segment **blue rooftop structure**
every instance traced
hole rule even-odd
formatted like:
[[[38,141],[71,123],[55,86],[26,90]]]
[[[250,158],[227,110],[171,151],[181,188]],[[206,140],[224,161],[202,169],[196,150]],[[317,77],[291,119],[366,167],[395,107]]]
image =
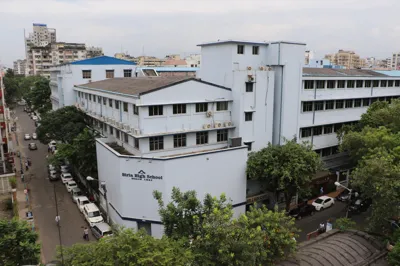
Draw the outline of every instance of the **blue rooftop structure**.
[[[158,72],[195,72],[199,70],[201,68],[191,67],[141,67],[138,69],[144,69],[142,70],[149,69],[153,69]]]
[[[119,59],[114,57],[106,56],[98,56],[100,57],[96,57],[82,60],[78,61],[71,62],[68,64],[75,65],[136,65],[136,63],[130,61]]]
[[[374,70],[375,72],[389,76],[394,77],[400,77],[400,70]]]

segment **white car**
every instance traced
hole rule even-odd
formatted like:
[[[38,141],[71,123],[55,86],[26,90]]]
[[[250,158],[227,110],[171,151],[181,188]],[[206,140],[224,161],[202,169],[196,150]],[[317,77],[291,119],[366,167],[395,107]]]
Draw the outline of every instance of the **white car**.
[[[61,180],[63,184],[67,183],[68,182],[73,181],[72,175],[69,173],[62,173],[61,176]]]
[[[37,134],[35,133],[32,134],[32,139],[35,140],[37,139]]]
[[[37,116],[33,116],[32,118],[35,122],[36,120],[37,122],[38,118]]]
[[[89,199],[85,196],[80,196],[76,198],[76,203],[81,213],[83,213],[83,209],[84,205],[88,204],[90,203]]]
[[[81,188],[76,187],[71,190],[71,194],[73,202],[76,202],[76,199],[84,194],[82,192],[80,189]]]
[[[24,140],[30,140],[31,138],[30,134],[25,134],[24,136]]]
[[[62,173],[68,173],[69,171],[69,166],[67,165],[61,165],[60,169]]]
[[[53,181],[58,179],[59,177],[56,171],[54,170],[50,170],[49,173],[49,180]]]
[[[52,147],[56,147],[57,144],[56,141],[53,140],[49,142],[48,147],[52,149],[54,148]]]
[[[334,199],[330,197],[326,196],[322,196],[318,198],[311,204],[315,207],[315,208],[317,211],[321,211],[322,210],[330,207],[334,205]]]
[[[69,181],[65,183],[65,185],[67,189],[67,191],[71,193],[72,189],[77,188],[77,183],[74,181]]]
[[[104,222],[103,218],[101,215],[100,211],[97,206],[93,203],[89,203],[89,204],[84,205],[83,209],[83,213],[86,221],[88,222],[91,227],[95,224],[97,223]]]
[[[50,164],[48,166],[48,170],[51,171],[55,171],[56,169],[56,167],[54,165]]]

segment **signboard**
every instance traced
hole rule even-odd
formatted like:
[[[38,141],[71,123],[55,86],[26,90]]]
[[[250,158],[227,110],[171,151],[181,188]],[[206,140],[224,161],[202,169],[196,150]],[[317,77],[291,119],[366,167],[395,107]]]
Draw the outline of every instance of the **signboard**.
[[[158,176],[147,174],[142,170],[138,171],[140,172],[134,174],[128,173],[122,173],[122,177],[127,177],[132,179],[130,180],[148,181],[158,180],[162,180],[163,178],[162,176]]]
[[[265,194],[261,194],[251,197],[247,198],[246,200],[246,204],[251,204],[255,202],[258,202],[268,199],[268,193],[263,193]]]
[[[333,227],[331,223],[327,222],[326,225],[326,232],[327,232],[333,229]]]

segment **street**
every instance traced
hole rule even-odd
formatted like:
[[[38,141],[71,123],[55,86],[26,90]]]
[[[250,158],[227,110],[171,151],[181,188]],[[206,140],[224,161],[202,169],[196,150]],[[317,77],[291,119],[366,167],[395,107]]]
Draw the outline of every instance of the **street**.
[[[56,256],[56,246],[60,245],[60,240],[58,231],[55,220],[56,213],[55,198],[53,186],[54,185],[57,196],[59,215],[61,219],[60,223],[61,227],[61,240],[63,246],[70,246],[78,242],[85,242],[83,239],[83,227],[88,226],[79,210],[64,186],[60,180],[53,182],[48,181],[47,164],[47,145],[43,145],[37,140],[24,140],[23,135],[27,133],[31,134],[35,132],[36,128],[32,119],[24,112],[22,107],[17,107],[15,116],[18,117],[17,126],[19,145],[23,156],[31,158],[32,166],[24,176],[30,190],[30,196],[35,223],[36,228],[39,233],[40,241],[42,245],[42,261],[47,262],[54,260]],[[38,145],[38,150],[30,151],[27,146],[30,142],[34,142]],[[94,239],[91,234],[90,240]]]

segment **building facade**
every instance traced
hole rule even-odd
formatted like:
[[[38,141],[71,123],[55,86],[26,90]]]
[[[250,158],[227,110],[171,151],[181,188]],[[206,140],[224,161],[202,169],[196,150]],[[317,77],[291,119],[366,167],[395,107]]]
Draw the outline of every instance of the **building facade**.
[[[337,65],[342,66],[348,69],[352,69],[364,67],[364,61],[360,59],[360,56],[353,51],[339,50],[337,53],[333,54],[329,54],[325,55],[325,59],[326,59],[330,60],[333,64]]]
[[[136,70],[135,63],[111,57],[103,56],[94,58],[77,61],[56,66],[49,69],[52,109],[56,110],[62,107],[75,104],[75,94],[73,90],[74,85],[78,85],[101,80],[108,78],[121,77],[134,77]]]
[[[13,62],[13,70],[15,75],[27,75],[27,69],[26,60],[18,60]]]

